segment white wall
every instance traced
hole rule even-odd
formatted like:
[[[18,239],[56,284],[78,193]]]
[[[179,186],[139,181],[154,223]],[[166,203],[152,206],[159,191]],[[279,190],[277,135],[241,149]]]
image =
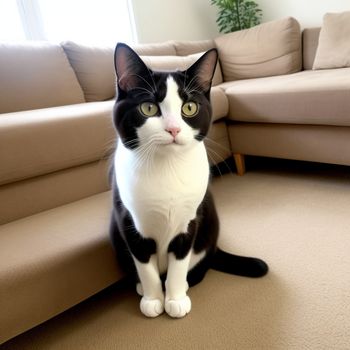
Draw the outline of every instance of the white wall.
[[[216,20],[217,8],[211,4],[211,0],[130,0],[133,7],[135,19],[137,37],[140,43],[162,42],[169,40],[197,40],[213,38],[219,35],[218,29],[215,20]],[[294,16],[300,23],[302,28],[322,25],[322,21],[323,15],[327,12],[338,12],[350,10],[350,0],[256,0],[263,12],[263,22],[285,17],[288,16]]]
[[[162,42],[168,40],[198,40],[212,38],[216,37],[219,33],[215,22],[216,18],[216,8],[210,4],[210,0],[132,0],[137,34],[139,43]]]
[[[322,24],[323,15],[327,12],[333,12],[350,11],[350,0],[256,0],[263,12],[263,20],[264,22],[288,16],[294,16],[300,23],[302,28],[309,27],[314,27],[321,26]]]

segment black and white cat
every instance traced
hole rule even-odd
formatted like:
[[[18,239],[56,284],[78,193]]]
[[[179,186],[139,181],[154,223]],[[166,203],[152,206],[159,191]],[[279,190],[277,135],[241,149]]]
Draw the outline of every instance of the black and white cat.
[[[118,86],[118,96],[114,110],[114,121],[119,137],[118,144],[114,159],[113,182],[114,205],[110,228],[111,238],[120,264],[128,274],[134,276],[137,292],[142,296],[140,307],[143,314],[149,317],[156,317],[165,311],[172,317],[182,317],[191,311],[191,302],[187,294],[188,288],[202,280],[207,270],[212,268],[229,273],[253,277],[260,277],[267,273],[267,265],[259,259],[235,256],[218,250],[216,245],[219,231],[219,223],[213,199],[208,189],[209,177],[209,165],[203,140],[207,134],[211,123],[211,109],[209,97],[212,79],[217,61],[217,51],[213,49],[207,52],[186,71],[166,72],[155,72],[147,68],[139,56],[125,44],[118,44],[115,51],[115,64]]]

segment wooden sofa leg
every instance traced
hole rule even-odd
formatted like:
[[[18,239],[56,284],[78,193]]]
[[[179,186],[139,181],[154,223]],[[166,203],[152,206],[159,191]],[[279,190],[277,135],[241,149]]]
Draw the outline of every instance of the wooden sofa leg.
[[[240,154],[234,154],[234,158],[237,171],[237,173],[239,176],[243,176],[245,172],[245,160],[244,155]]]

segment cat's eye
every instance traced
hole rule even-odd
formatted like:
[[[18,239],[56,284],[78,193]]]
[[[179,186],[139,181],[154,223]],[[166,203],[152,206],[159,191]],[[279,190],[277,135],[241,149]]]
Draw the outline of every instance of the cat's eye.
[[[140,110],[143,115],[147,117],[152,117],[156,115],[157,115],[158,111],[159,110],[157,105],[151,102],[145,102],[140,105]]]
[[[182,112],[185,117],[193,117],[196,115],[198,111],[198,107],[197,103],[190,101],[191,102],[186,102],[182,107]]]

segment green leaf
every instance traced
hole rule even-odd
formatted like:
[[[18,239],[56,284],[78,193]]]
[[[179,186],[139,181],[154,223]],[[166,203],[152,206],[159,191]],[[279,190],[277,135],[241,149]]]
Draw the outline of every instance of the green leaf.
[[[256,2],[252,0],[211,0],[211,4],[218,8],[218,13],[216,21],[220,32],[225,32],[225,33],[242,29],[249,28],[260,23],[262,16],[262,10],[258,6]]]

